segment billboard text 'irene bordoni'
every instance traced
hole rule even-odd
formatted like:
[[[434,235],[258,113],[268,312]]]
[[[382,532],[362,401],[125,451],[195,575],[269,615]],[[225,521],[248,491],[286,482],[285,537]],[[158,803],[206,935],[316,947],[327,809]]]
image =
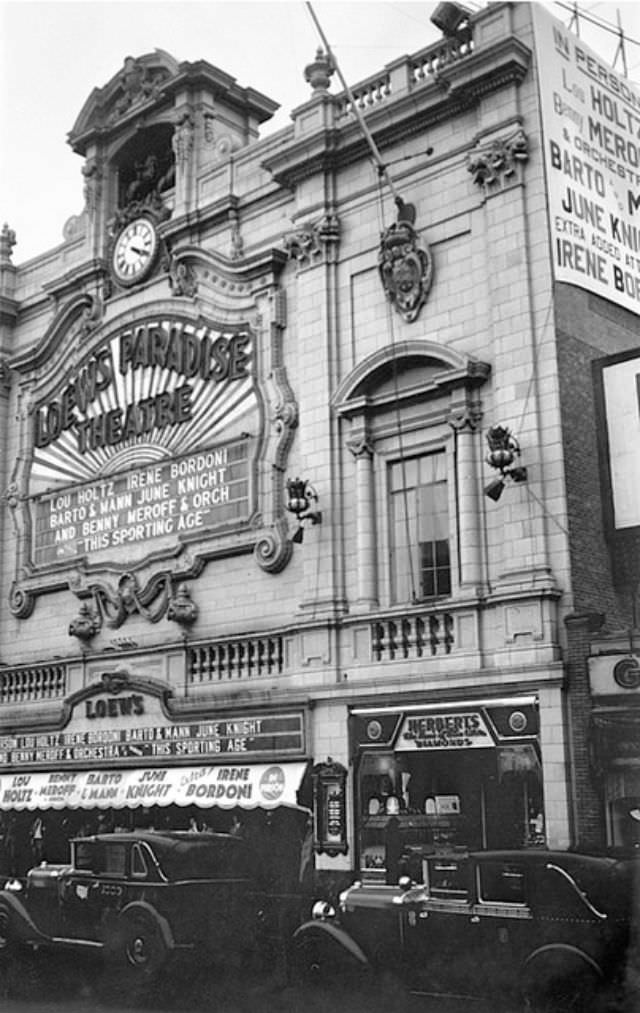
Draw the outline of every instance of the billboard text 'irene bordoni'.
[[[535,21],[551,235],[555,279],[582,287],[633,312],[640,313],[640,92],[610,67],[537,3],[532,6]]]

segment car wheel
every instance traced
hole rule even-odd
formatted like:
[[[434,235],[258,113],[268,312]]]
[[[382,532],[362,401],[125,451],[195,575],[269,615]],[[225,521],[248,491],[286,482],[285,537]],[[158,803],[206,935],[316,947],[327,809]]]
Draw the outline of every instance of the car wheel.
[[[0,960],[7,957],[12,947],[11,920],[11,915],[9,909],[4,905],[0,905]]]
[[[535,974],[528,972],[525,979],[524,991],[526,1010],[532,1013],[588,1013],[596,1008],[601,980],[595,969],[584,963],[569,965],[559,962],[554,966],[538,967]]]
[[[291,964],[294,981],[298,984],[311,988],[315,991],[341,991],[345,988],[360,988],[371,978],[370,969],[358,962],[332,941],[311,933],[296,940],[292,949]]]
[[[150,978],[155,976],[165,964],[168,956],[168,952],[159,927],[152,917],[143,913],[133,913],[124,916],[122,930],[120,935],[121,943],[121,951],[127,971],[136,978]]]

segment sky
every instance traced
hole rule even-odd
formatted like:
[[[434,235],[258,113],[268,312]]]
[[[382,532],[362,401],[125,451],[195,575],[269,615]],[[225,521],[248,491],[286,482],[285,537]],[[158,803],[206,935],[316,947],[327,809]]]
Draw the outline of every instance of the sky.
[[[124,58],[163,49],[180,61],[206,60],[233,76],[241,87],[253,87],[281,104],[279,112],[260,129],[263,136],[290,123],[290,111],[309,99],[311,91],[304,79],[304,67],[311,62],[321,41],[304,0],[178,0],[0,0],[0,226],[6,221],[17,235],[12,261],[17,265],[61,243],[64,222],[83,211],[82,158],[72,152],[65,140],[92,89],[106,84],[122,67]],[[413,53],[439,39],[441,34],[428,20],[437,4],[396,0],[317,0],[312,6],[347,82],[353,86],[402,54]],[[640,0],[609,2],[580,2],[577,9],[617,28],[618,10],[627,42],[625,49],[630,80],[640,85],[640,43],[640,17]],[[611,64],[620,43],[617,36],[581,21],[580,38]],[[565,4],[543,3],[566,25],[571,21],[573,0]],[[472,11],[486,5],[478,0],[462,0]],[[335,77],[332,91],[342,90]]]

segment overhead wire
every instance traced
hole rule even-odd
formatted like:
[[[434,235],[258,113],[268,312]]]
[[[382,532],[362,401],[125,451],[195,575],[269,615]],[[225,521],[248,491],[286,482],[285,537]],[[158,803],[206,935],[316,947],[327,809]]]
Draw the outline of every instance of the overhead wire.
[[[358,106],[357,102],[342,72],[311,3],[307,0],[306,5],[322,41],[326,54],[338,76],[370,150],[371,159],[376,169],[378,177],[378,210],[380,218],[380,230],[382,235],[384,219],[384,199],[382,189],[385,182],[399,211],[407,206],[398,192]],[[397,360],[395,354],[392,358],[392,376],[394,387],[398,449],[402,472],[404,524],[409,566],[409,574],[412,603],[417,600],[416,590],[415,567],[411,551],[410,524],[408,506],[408,492],[406,474],[406,460],[403,444],[403,436],[399,405],[399,381]],[[390,305],[386,300],[387,323],[392,348],[395,344],[395,334],[393,318]]]
[[[307,0],[305,4],[320,36],[331,64],[335,69],[344,90],[348,97],[351,109],[356,117],[363,134],[369,146],[372,160],[380,177],[384,178],[396,203],[400,208],[404,204],[395,187],[373,138],[350,87],[345,79],[311,3]]]

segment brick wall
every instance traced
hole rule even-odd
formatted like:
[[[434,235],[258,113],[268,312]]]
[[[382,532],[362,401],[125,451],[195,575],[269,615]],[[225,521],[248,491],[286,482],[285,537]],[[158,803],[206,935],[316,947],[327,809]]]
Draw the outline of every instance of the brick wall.
[[[571,768],[573,787],[573,842],[578,849],[597,849],[605,845],[605,823],[601,790],[594,777],[589,758],[589,729],[591,705],[587,659],[589,655],[591,638],[599,625],[598,613],[576,613],[565,618],[567,633],[566,667]]]

